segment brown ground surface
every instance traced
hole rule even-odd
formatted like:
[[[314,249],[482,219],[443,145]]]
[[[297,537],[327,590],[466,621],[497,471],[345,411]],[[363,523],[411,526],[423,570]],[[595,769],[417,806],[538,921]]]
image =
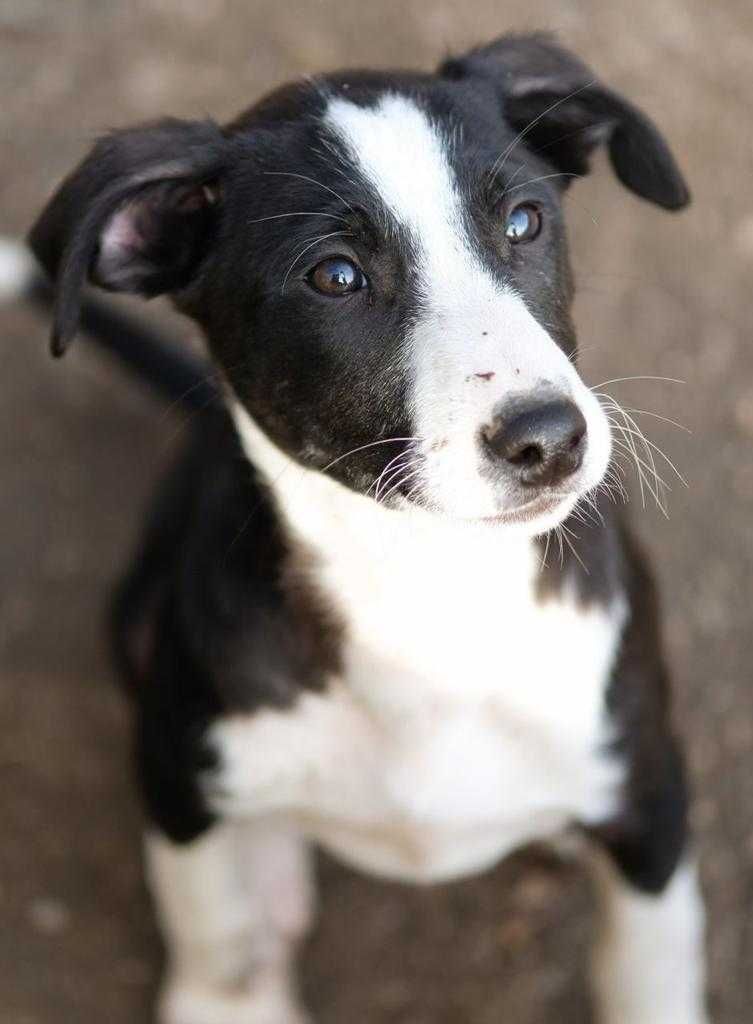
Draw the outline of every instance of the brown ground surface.
[[[162,113],[227,115],[287,77],[343,64],[431,66],[443,53],[515,26],[554,28],[603,74],[647,108],[666,129],[694,188],[695,206],[674,219],[624,194],[605,170],[576,187],[570,207],[574,258],[580,284],[578,318],[589,380],[647,373],[682,378],[685,386],[638,381],[613,387],[629,404],[677,418],[692,428],[693,436],[645,421],[688,476],[690,488],[672,492],[670,523],[634,502],[634,517],[654,554],[663,589],[680,728],[686,734],[696,797],[694,811],[709,907],[711,983],[717,1024],[748,1024],[753,1018],[753,636],[751,613],[753,478],[753,351],[750,324],[753,259],[753,7],[748,0],[643,0],[639,2],[388,2],[161,0],[149,4],[75,0],[0,0],[0,232],[22,232],[48,191],[101,129]],[[138,525],[144,495],[182,429],[91,348],[81,343],[61,367],[46,357],[44,323],[28,309],[3,310],[0,328],[0,802],[0,1024],[133,1024],[147,1020],[160,958],[139,865],[139,817],[128,778],[126,711],[112,685],[100,622],[107,590]],[[420,892],[363,880],[323,862],[323,922],[305,953],[305,987],[320,1024],[466,1022],[477,1024],[580,1024],[590,1019],[582,974],[591,903],[580,871],[524,855],[482,880]]]

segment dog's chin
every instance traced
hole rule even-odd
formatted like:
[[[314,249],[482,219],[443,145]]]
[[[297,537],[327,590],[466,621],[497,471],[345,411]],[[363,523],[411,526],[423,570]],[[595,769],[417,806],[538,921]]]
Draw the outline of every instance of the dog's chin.
[[[557,527],[569,516],[581,496],[577,491],[567,493],[543,494],[516,506],[493,515],[480,517],[470,521],[494,527],[507,527],[531,537],[542,535]]]
[[[402,496],[392,503],[393,508],[405,511],[423,512],[451,523],[472,527],[491,529],[510,529],[523,536],[532,537],[544,534],[560,525],[569,515],[582,495],[580,489],[567,492],[545,493],[494,512],[480,512],[476,516],[467,508],[460,514],[455,510],[451,511],[436,504],[419,500],[409,500]]]

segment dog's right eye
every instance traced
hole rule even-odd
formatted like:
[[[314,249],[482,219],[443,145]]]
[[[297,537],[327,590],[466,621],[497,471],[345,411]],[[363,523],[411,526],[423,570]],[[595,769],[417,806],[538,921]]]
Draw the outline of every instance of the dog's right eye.
[[[542,216],[540,210],[535,204],[527,202],[516,206],[508,215],[505,226],[505,233],[508,240],[511,244],[516,244],[531,241],[539,235],[542,225]]]
[[[307,277],[308,283],[317,291],[324,295],[335,297],[344,296],[359,290],[366,286],[366,279],[359,267],[350,260],[344,257],[331,257],[324,260],[312,269]]]

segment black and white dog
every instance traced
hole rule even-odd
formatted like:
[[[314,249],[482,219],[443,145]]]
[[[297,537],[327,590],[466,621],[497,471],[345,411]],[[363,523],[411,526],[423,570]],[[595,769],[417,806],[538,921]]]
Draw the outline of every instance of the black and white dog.
[[[225,411],[204,415],[189,450],[160,493],[142,547],[118,598],[117,643],[135,701],[139,776],[150,823],[146,843],[147,868],[170,956],[158,1014],[165,1024],[292,1024],[303,1021],[291,976],[293,953],[311,918],[310,841],[375,874],[425,884],[483,870],[530,840],[554,840],[571,828],[587,839],[603,904],[603,928],[592,963],[601,1024],[700,1024],[704,1021],[702,912],[687,842],[684,771],[671,729],[654,594],[642,557],[603,490],[613,450],[608,416],[577,373],[562,195],[603,144],[622,183],[642,197],[672,210],[686,205],[689,193],[666,145],[649,119],[544,36],[506,37],[444,64],[435,74],[348,71],[281,87],[229,125],[166,119],[102,139],[56,193],[31,233],[31,247],[57,286],[52,347],[60,355],[78,330],[83,283],[150,296],[166,293],[201,325],[224,382]],[[549,533],[590,507],[593,520],[579,521],[576,552],[546,558]]]

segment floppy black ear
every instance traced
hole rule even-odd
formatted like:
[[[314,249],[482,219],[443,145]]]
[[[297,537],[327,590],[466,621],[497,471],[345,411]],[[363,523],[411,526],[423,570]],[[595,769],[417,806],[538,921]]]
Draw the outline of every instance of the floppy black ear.
[[[226,162],[228,141],[214,122],[168,119],[104,136],[58,189],[29,233],[30,247],[55,284],[56,294],[51,344],[54,355],[62,355],[74,337],[79,323],[82,287],[87,279],[104,288],[152,296],[186,286],[205,253],[217,217],[218,183]]]
[[[595,75],[578,59],[557,45],[545,34],[505,36],[490,44],[444,63],[439,72],[444,78],[463,79],[479,76],[491,81],[498,90],[505,117],[520,135],[522,144],[538,153],[565,174],[581,175],[588,172],[590,154],[599,145],[606,144],[616,174],[625,186],[642,197],[668,209],[675,210],[687,205],[690,196],[682,175],[665,141],[651,120],[628,101],[597,81]]]

